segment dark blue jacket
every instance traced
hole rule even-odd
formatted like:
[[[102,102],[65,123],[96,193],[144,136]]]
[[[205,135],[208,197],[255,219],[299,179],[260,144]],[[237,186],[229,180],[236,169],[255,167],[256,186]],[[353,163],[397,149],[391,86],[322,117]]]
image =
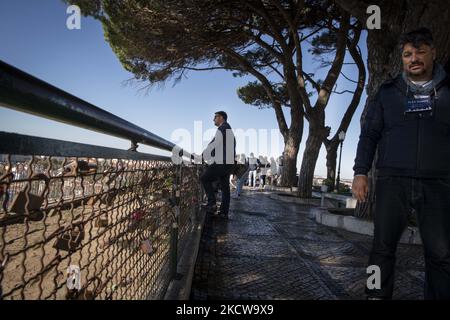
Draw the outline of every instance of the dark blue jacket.
[[[373,100],[369,102],[367,113],[358,144],[355,162],[353,169],[355,174],[367,174],[372,165],[375,152],[378,146],[378,159],[376,165],[378,175],[441,178],[450,178],[450,82],[449,77],[436,85],[436,95],[432,93],[433,111],[429,112],[405,113],[407,87],[405,81],[400,76],[394,79],[384,83],[380,88]]]

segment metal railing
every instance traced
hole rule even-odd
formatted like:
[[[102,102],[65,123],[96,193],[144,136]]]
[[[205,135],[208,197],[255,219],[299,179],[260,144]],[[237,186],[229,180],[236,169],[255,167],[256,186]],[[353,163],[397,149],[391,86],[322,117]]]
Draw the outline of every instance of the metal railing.
[[[182,164],[176,165],[167,157],[136,152],[137,142],[171,151],[174,144],[0,61],[0,105],[127,139],[133,144],[129,151],[65,141],[0,132],[0,299],[162,299],[170,281],[176,277],[177,263],[196,221],[199,201],[202,195],[199,183],[200,166]]]

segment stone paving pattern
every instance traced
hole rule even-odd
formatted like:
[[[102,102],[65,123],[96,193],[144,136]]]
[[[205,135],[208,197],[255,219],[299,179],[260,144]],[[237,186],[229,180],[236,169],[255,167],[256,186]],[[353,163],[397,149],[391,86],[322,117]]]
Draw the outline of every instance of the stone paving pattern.
[[[245,299],[365,299],[364,289],[367,277],[366,270],[372,237],[353,233],[317,224],[312,215],[312,207],[269,199],[269,193],[248,191],[238,200],[232,199],[229,219],[207,215],[194,274],[191,295],[193,300]],[[422,247],[413,245],[399,245],[397,253],[396,285],[393,299],[423,299],[424,266]]]

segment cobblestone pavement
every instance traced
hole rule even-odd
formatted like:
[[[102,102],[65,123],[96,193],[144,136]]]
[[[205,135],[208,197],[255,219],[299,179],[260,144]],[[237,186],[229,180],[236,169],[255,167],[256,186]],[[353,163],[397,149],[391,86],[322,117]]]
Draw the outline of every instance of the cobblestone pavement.
[[[311,207],[269,199],[268,193],[258,192],[247,192],[238,200],[232,200],[229,220],[208,215],[203,233],[192,286],[191,298],[197,300],[214,299],[365,299],[364,290],[367,277],[366,266],[372,238],[370,237],[324,226],[316,223],[311,213]],[[423,299],[424,264],[422,246],[399,245],[397,253],[396,286],[393,299]]]

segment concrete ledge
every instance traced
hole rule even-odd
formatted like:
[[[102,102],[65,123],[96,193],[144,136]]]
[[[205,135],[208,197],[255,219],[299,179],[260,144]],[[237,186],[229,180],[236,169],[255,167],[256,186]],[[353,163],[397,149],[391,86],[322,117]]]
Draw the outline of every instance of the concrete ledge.
[[[351,196],[334,193],[328,193],[330,192],[324,193],[318,192],[313,190],[312,195],[316,197],[322,197],[322,194],[326,200],[327,199],[334,200],[335,202],[331,207],[335,207],[337,202],[341,204],[338,204],[338,207],[341,207],[343,205],[348,208],[355,208],[356,206],[356,199],[355,199]],[[332,203],[331,200],[330,203]]]
[[[270,185],[265,185],[263,189],[265,191],[270,191],[287,192],[296,192],[298,191],[298,187],[291,187],[293,188],[287,187],[282,187]]]
[[[353,216],[349,216],[333,214],[328,212],[326,208],[316,208],[313,209],[317,223],[332,227],[343,229],[352,232],[372,236],[374,231],[374,226],[372,221],[364,220]],[[400,243],[405,244],[413,244],[420,245],[422,244],[418,228],[412,227],[406,227],[408,228],[404,231],[400,240]]]
[[[190,238],[183,251],[183,253],[178,262],[177,272],[183,276],[180,280],[172,280],[167,289],[164,300],[189,300],[195,267],[202,233],[206,215],[204,210],[199,210],[197,218]]]
[[[286,193],[286,196],[281,195],[279,194],[273,193],[269,195],[269,198],[289,203],[293,203],[305,205],[309,205],[313,206],[318,207],[321,205],[321,199],[319,198],[305,199],[296,197],[289,193]],[[333,205],[330,200],[329,200],[325,198],[324,201],[325,206],[333,207]]]
[[[285,196],[279,194],[273,193],[268,196],[272,199],[291,203],[295,203],[299,204],[315,206],[320,206],[321,199],[314,199],[316,198],[308,199],[298,198],[298,197],[288,194]]]
[[[344,204],[348,198],[352,198],[351,196],[343,195],[335,193],[326,192],[325,194],[324,192],[325,198],[331,199],[343,202]],[[314,191],[313,190],[312,195],[317,197],[321,197],[322,193],[320,192]]]

